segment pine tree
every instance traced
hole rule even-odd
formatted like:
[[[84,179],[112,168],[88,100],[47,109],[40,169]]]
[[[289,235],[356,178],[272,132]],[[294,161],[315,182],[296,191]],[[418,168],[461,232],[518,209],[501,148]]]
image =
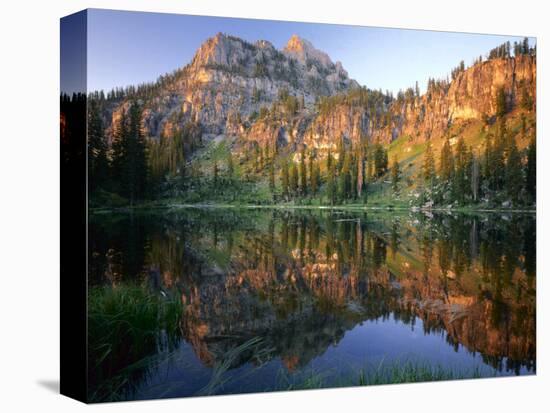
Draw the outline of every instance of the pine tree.
[[[334,163],[332,163],[328,171],[327,182],[327,190],[329,198],[331,205],[334,205],[336,200],[336,184],[335,167]]]
[[[374,179],[374,155],[375,151],[373,146],[367,148],[366,159],[366,172],[365,170],[366,175],[366,179],[369,183],[370,182]]]
[[[320,172],[319,170],[318,163],[314,160],[313,156],[310,156],[309,160],[310,178],[310,187],[311,193],[314,197],[316,195],[319,187]]]
[[[300,163],[300,191],[303,197],[307,195],[307,172],[305,155],[305,151],[303,148],[301,152]]]
[[[272,161],[269,166],[269,187],[272,194],[276,193],[275,192],[275,179],[274,166]]]
[[[422,171],[424,181],[433,187],[435,176],[435,162],[431,144],[429,140],[424,154],[424,159]]]
[[[525,186],[527,192],[530,198],[531,202],[536,202],[536,142],[535,138],[533,138],[528,148],[527,153],[527,160],[525,178],[526,179]]]
[[[496,191],[500,190],[503,179],[502,175],[505,168],[504,159],[504,149],[500,139],[489,135],[486,142],[484,165],[484,172],[483,170],[484,179],[487,183],[487,187],[489,190]]]
[[[450,143],[448,139],[446,139],[441,151],[440,163],[439,176],[443,183],[451,183],[452,178],[454,173],[454,158],[452,150]]]
[[[361,198],[362,194],[365,184],[365,167],[364,152],[364,148],[362,144],[359,143],[356,156],[356,172],[357,176],[356,181],[356,185],[355,189],[358,197]]]
[[[327,174],[330,171],[333,163],[333,160],[332,155],[330,149],[329,149],[327,157]]]
[[[398,186],[401,176],[401,174],[398,159],[397,161],[397,156],[394,156],[391,169],[391,183],[394,194],[397,194],[399,189]]]
[[[293,196],[296,196],[298,192],[299,187],[299,183],[298,170],[295,162],[291,160],[290,171],[290,191]]]
[[[471,172],[471,155],[462,137],[460,137],[457,143],[455,153],[455,171],[453,179],[453,187],[454,199],[458,201],[460,204],[464,204],[467,198],[470,188],[469,183],[469,179]]]
[[[344,157],[342,168],[340,172],[339,179],[339,198],[341,202],[342,202],[350,197],[350,189],[351,185],[350,174],[350,157],[345,154]]]
[[[357,195],[357,176],[358,174],[356,157],[354,152],[352,151],[351,150],[349,155],[350,161],[350,173],[349,171],[350,179],[350,185],[348,194],[348,198],[353,199],[355,199]]]
[[[90,192],[93,192],[97,189],[105,186],[109,173],[109,167],[107,155],[107,150],[108,146],[105,137],[102,120],[100,115],[98,102],[91,100],[89,108],[88,133],[88,162],[89,178]]]
[[[504,189],[505,174],[505,163],[506,153],[509,147],[510,139],[511,135],[507,134],[505,118],[501,118],[498,123],[497,128],[497,135],[494,140],[493,145],[492,163],[493,183],[493,189],[497,191]]]
[[[377,178],[381,176],[387,172],[388,164],[388,157],[387,152],[381,144],[376,144],[374,150],[374,176]]]
[[[127,110],[122,109],[120,116],[116,122],[114,127],[112,149],[112,181],[116,184],[116,189],[120,194],[124,185],[123,178],[125,165],[127,157],[127,150],[126,150],[128,135],[128,129]]]
[[[506,163],[505,181],[506,185],[506,189],[509,199],[516,205],[521,198],[522,188],[524,180],[522,167],[521,156],[516,145],[513,141],[508,149],[508,155]]]
[[[474,202],[478,202],[479,192],[479,184],[480,172],[479,157],[474,153],[472,153],[471,176],[471,187],[472,199]]]
[[[281,171],[281,184],[283,197],[288,200],[289,194],[289,169],[288,162],[284,160]]]
[[[186,183],[186,173],[185,154],[183,149],[183,145],[182,143],[181,154],[181,160],[179,164],[179,173],[180,185],[183,187]]]
[[[524,37],[522,44],[522,54],[527,55],[529,54],[529,44],[528,37]]]
[[[529,91],[526,84],[524,83],[522,87],[521,98],[521,105],[523,109],[528,110],[532,110],[533,108],[533,99],[529,93]]]
[[[314,168],[314,181],[313,179],[314,184],[314,188],[315,194],[317,194],[321,185],[321,173],[320,166],[318,162],[316,162]]]
[[[341,170],[343,166],[346,150],[343,136],[339,139],[338,146],[338,153],[337,172],[339,173]]]
[[[483,179],[487,184],[487,188],[491,190],[493,179],[492,162],[493,146],[492,144],[493,140],[492,135],[488,135],[486,138],[484,154],[483,165],[482,171]]]
[[[134,101],[129,108],[129,125],[127,138],[123,140],[125,157],[123,168],[123,191],[129,199],[131,204],[136,200],[143,198],[145,194],[147,174],[147,164],[145,143],[142,132],[141,119],[141,107]]]
[[[500,87],[497,92],[496,99],[496,113],[497,117],[501,118],[506,114],[507,110],[506,99],[506,95],[504,89],[504,87]]]
[[[234,165],[233,158],[231,152],[229,152],[227,156],[227,177],[228,175],[229,182],[233,182],[234,176]]]
[[[213,181],[214,187],[217,187],[218,182],[218,178],[219,170],[217,161],[214,161],[213,168]]]

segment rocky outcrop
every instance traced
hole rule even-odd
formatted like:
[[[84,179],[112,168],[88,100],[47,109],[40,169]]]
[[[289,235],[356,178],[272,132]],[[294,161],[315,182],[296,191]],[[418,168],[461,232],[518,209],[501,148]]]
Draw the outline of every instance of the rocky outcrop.
[[[163,86],[155,95],[144,102],[143,122],[146,135],[154,138],[170,134],[185,123],[190,121],[202,124],[204,133],[210,135],[242,133],[241,127],[230,120],[237,115],[243,123],[253,114],[258,113],[262,107],[270,107],[277,99],[281,90],[286,90],[291,95],[300,97],[309,108],[319,96],[337,94],[358,86],[357,82],[350,79],[340,63],[333,63],[326,54],[316,49],[307,41],[293,35],[283,51],[279,51],[269,42],[263,40],[251,43],[235,37],[218,33],[199,48],[190,64],[177,73],[173,80]],[[116,121],[126,103],[124,102],[113,109],[112,122]]]
[[[495,117],[497,94],[500,88],[504,90],[508,110],[512,110],[523,104],[523,100],[528,97],[532,102],[536,102],[536,57],[523,55],[505,59],[494,59],[477,64],[457,74],[456,78],[450,83],[445,81],[433,82],[426,93],[420,96],[406,95],[390,100],[376,92],[364,89],[359,93],[365,96],[359,99],[352,97],[358,94],[357,89],[350,91],[344,99],[339,95],[327,99],[328,109],[320,110],[317,106],[311,115],[306,128],[297,129],[294,125],[302,114],[297,114],[291,121],[277,123],[277,115],[271,121],[278,125],[277,133],[257,133],[257,128],[253,127],[245,136],[250,140],[266,145],[274,143],[278,136],[292,136],[287,141],[296,145],[304,145],[322,156],[330,150],[334,151],[342,138],[346,144],[356,145],[360,142],[379,143],[388,144],[400,136],[407,136],[411,142],[424,142],[431,139],[438,139],[448,135],[452,126],[473,120],[486,122]]]
[[[270,42],[262,40],[253,43],[231,36],[218,33],[199,48],[190,64],[170,75],[160,79],[154,93],[143,98],[143,126],[145,135],[153,139],[176,134],[189,122],[199,125],[207,138],[221,135],[240,138],[252,145],[279,147],[290,145],[292,151],[304,145],[320,154],[336,147],[341,138],[347,143],[356,144],[363,141],[389,143],[400,136],[408,136],[411,141],[421,142],[445,136],[454,124],[474,119],[486,121],[496,114],[496,94],[503,87],[509,109],[514,109],[526,96],[536,102],[536,57],[527,55],[483,61],[455,74],[451,82],[443,81],[431,82],[425,94],[406,93],[395,99],[359,86],[357,82],[350,78],[340,62],[334,63],[327,54],[315,48],[310,42],[294,35],[280,52]],[[111,136],[121,111],[127,109],[128,101],[110,103],[109,115],[113,126],[107,130]],[[297,109],[290,114],[277,109],[283,92],[299,101]]]
[[[495,116],[497,95],[500,88],[504,89],[508,109],[512,109],[520,104],[524,94],[536,101],[536,56],[521,55],[517,57],[494,59],[478,63],[462,72],[449,84],[442,83],[429,89],[426,94],[411,100],[395,101],[391,108],[393,123],[388,127],[382,128],[379,134],[393,139],[397,136],[407,135],[417,141],[422,141],[443,136],[453,123],[472,119],[481,120]]]

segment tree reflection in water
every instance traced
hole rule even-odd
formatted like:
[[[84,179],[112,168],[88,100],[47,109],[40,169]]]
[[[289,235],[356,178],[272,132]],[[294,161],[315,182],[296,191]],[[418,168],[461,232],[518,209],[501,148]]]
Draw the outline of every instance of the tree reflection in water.
[[[122,289],[129,284],[138,285],[153,294],[174,299],[182,306],[178,327],[155,333],[176,335],[190,345],[201,364],[214,372],[222,366],[228,372],[246,364],[258,366],[277,359],[289,373],[304,370],[332,346],[337,347],[347,332],[368,320],[397,321],[413,326],[420,319],[424,335],[444,334],[446,342],[457,350],[461,345],[466,350],[480,355],[484,363],[503,373],[534,372],[536,359],[535,290],[535,216],[516,214],[455,215],[443,214],[434,215],[315,211],[190,209],[183,212],[145,215],[94,217],[90,226],[91,290],[103,288]],[[91,377],[92,388],[117,371],[103,372],[92,351],[90,361],[101,373]],[[143,349],[143,359],[158,352],[158,344]],[[99,346],[102,334],[100,325],[95,336],[89,338]],[[430,362],[432,354],[417,354]],[[122,356],[112,353],[106,359]]]

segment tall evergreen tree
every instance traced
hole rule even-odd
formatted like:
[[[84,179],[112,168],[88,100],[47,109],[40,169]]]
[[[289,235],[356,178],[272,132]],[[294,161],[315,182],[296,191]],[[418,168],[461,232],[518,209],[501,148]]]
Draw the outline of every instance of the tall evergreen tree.
[[[213,168],[213,181],[214,187],[217,187],[218,183],[219,170],[218,163],[217,161],[214,161]]]
[[[331,205],[334,205],[336,201],[337,190],[336,187],[336,178],[335,167],[334,163],[332,163],[329,170],[328,169],[327,184],[327,189],[329,200]]]
[[[227,175],[230,182],[233,182],[234,178],[234,166],[233,157],[230,151],[227,156]]]
[[[361,198],[362,196],[363,190],[365,186],[365,152],[363,144],[359,144],[357,149],[356,158],[356,172],[357,176],[356,181],[356,186],[354,189],[356,192],[358,197]]]
[[[357,183],[358,171],[355,151],[350,151],[349,155],[350,161],[350,173],[349,171],[350,179],[350,187],[349,189],[348,198],[353,199],[357,198]]]
[[[184,187],[186,184],[187,173],[186,169],[185,154],[183,147],[183,143],[182,145],[181,152],[181,159],[179,165],[179,178],[181,187]],[[150,153],[149,156],[150,158]]]
[[[536,202],[536,141],[534,137],[530,143],[527,152],[527,160],[525,178],[526,179],[525,186],[526,190],[531,202]]]
[[[289,166],[287,161],[284,161],[282,166],[281,173],[281,182],[282,194],[285,199],[288,199],[289,195]]]
[[[339,173],[341,170],[343,166],[346,150],[345,144],[343,135],[338,142],[338,153],[337,172]]]
[[[498,191],[502,189],[503,173],[505,168],[504,157],[504,147],[500,138],[489,135],[487,138],[485,150],[484,169],[483,173],[488,189],[492,191]]]
[[[524,37],[522,44],[522,54],[527,55],[529,54],[529,44],[528,37]]]
[[[96,100],[90,100],[88,120],[88,160],[89,180],[90,192],[93,192],[97,189],[106,185],[109,172],[109,167],[107,155],[108,147],[104,132],[103,124],[100,113],[99,106]]]
[[[321,173],[320,166],[318,162],[316,162],[314,168],[313,187],[314,193],[317,194],[321,185]]]
[[[521,97],[521,105],[523,109],[528,110],[532,110],[533,108],[533,103],[534,101],[530,94],[527,86],[524,81],[522,86]]]
[[[124,169],[127,157],[128,124],[128,118],[126,109],[122,109],[119,117],[114,126],[112,149],[112,166],[111,170],[112,174],[112,180],[115,185],[115,190],[121,194],[124,184],[123,180],[124,174]]]
[[[344,158],[342,168],[339,175],[339,188],[338,186],[340,202],[342,202],[350,197],[351,180],[350,177],[350,157],[344,154]]]
[[[440,161],[439,176],[443,183],[451,183],[454,171],[454,158],[452,150],[450,143],[448,139],[446,139],[441,151]]]
[[[398,159],[397,161],[397,156],[394,156],[391,169],[391,183],[394,194],[397,194],[399,189],[399,183],[401,176],[401,174]]]
[[[500,87],[497,91],[496,100],[496,113],[497,117],[501,118],[505,115],[507,111],[506,98],[504,87]]]
[[[435,162],[431,143],[432,142],[428,141],[424,156],[422,171],[424,181],[433,187],[435,176]]]
[[[480,171],[479,158],[476,153],[472,153],[471,176],[470,182],[471,186],[472,200],[477,203],[479,197],[479,193]]]
[[[269,166],[269,187],[272,194],[276,193],[275,192],[275,178],[274,165],[272,161]]]
[[[507,134],[505,118],[501,118],[498,122],[497,127],[497,134],[494,139],[493,144],[493,151],[491,159],[492,163],[493,190],[498,191],[504,189],[505,173],[505,164],[506,154],[509,147],[511,135]]]
[[[293,196],[295,196],[298,194],[299,184],[298,169],[295,162],[291,160],[290,171],[290,191]]]
[[[483,181],[486,182],[487,189],[491,189],[493,178],[492,164],[493,142],[493,137],[489,134],[486,138],[483,161],[482,173],[483,177]]]
[[[376,144],[374,150],[374,177],[378,178],[387,172],[388,164],[388,157],[387,152],[381,144]]]
[[[465,203],[469,194],[470,187],[469,182],[471,171],[471,153],[467,147],[462,137],[460,137],[456,146],[454,160],[455,158],[455,172],[453,178],[453,187],[454,199],[458,201],[461,205]]]
[[[524,181],[521,156],[514,141],[512,142],[508,150],[508,154],[506,162],[505,183],[507,195],[515,206],[521,198],[522,186]]]
[[[128,135],[125,141],[125,157],[123,179],[124,186],[123,191],[129,199],[131,204],[145,196],[147,173],[147,163],[145,142],[142,131],[141,117],[142,113],[140,105],[136,102],[132,102],[129,109],[129,124]]]
[[[305,150],[303,149],[301,150],[300,159],[300,191],[302,195],[303,196],[307,195],[307,172]]]
[[[313,156],[310,156],[309,160],[310,178],[310,187],[311,193],[313,196],[317,194],[319,188],[320,172],[318,164],[319,163],[314,160]]]

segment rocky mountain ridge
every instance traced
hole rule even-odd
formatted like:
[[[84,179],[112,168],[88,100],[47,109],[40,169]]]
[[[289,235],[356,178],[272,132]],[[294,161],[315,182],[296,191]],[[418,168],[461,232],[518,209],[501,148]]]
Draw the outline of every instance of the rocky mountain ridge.
[[[292,37],[283,51],[278,51],[269,41],[261,40],[253,44],[238,38],[219,33],[201,45],[190,64],[183,68],[172,81],[144,103],[143,123],[146,136],[157,138],[176,134],[186,122],[199,123],[206,135],[222,135],[229,129],[230,134],[239,131],[231,129],[236,119],[247,119],[250,115],[259,113],[262,107],[270,107],[278,97],[281,90],[286,90],[291,95],[300,97],[303,106],[311,106],[318,96],[336,94],[359,86],[356,81],[352,80],[339,62],[333,63],[327,55],[317,50],[308,42],[296,36]],[[116,124],[122,110],[126,110],[128,102],[124,101],[113,108],[111,124]]]
[[[394,98],[363,87],[350,78],[340,62],[333,63],[327,54],[316,49],[310,42],[293,35],[281,52],[265,39],[251,43],[233,36],[219,33],[204,43],[197,51],[192,61],[152,96],[143,101],[143,126],[145,135],[154,139],[173,136],[181,132],[186,124],[192,123],[200,126],[203,135],[208,139],[222,135],[233,139],[238,138],[250,145],[288,147],[293,151],[302,146],[322,153],[336,148],[341,139],[353,143],[368,141],[388,144],[400,136],[408,136],[411,141],[421,142],[446,135],[453,124],[474,119],[487,121],[496,115],[496,97],[500,89],[504,90],[508,109],[513,109],[526,95],[532,102],[536,101],[536,56],[529,55],[480,61],[456,74],[451,81],[433,81],[425,94],[406,93]],[[113,103],[109,112],[111,126],[107,131],[112,135],[122,111],[128,109],[129,99]]]

